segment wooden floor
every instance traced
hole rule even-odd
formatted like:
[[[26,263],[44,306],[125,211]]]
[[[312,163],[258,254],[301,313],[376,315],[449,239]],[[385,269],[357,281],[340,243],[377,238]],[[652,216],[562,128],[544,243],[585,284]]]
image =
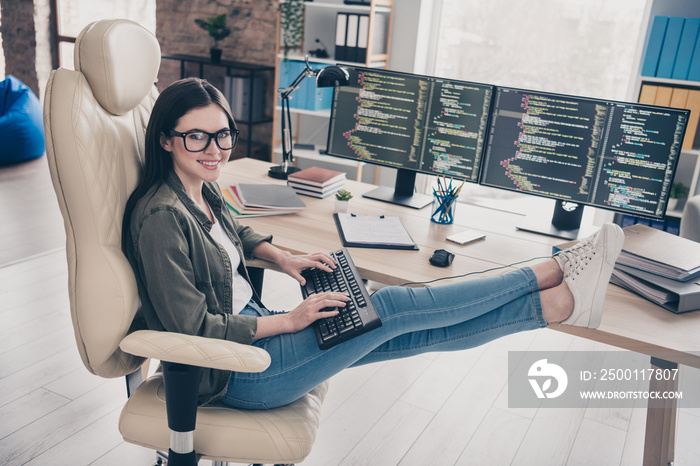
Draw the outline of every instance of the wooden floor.
[[[641,465],[646,408],[610,410],[580,409],[512,409],[507,407],[507,358],[509,350],[608,350],[612,348],[553,331],[541,330],[507,337],[470,351],[430,355],[348,370],[335,377],[323,409],[323,420],[313,452],[303,466],[356,465],[584,465]],[[116,423],[125,395],[124,380],[105,380],[89,374],[78,357],[69,316],[63,226],[49,181],[45,158],[20,166],[0,169],[0,375],[0,465],[150,465],[155,457],[151,451],[122,442]],[[676,465],[700,465],[700,410],[681,407],[677,422]],[[264,295],[270,308],[289,308],[300,299],[297,285],[286,277],[268,272]],[[682,369],[681,387],[700,387],[699,371]]]

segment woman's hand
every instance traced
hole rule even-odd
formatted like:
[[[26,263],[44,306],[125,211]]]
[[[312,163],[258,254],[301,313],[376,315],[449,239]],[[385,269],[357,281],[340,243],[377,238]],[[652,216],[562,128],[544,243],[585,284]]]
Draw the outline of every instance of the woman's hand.
[[[267,242],[260,242],[253,251],[255,257],[271,261],[279,265],[282,270],[296,280],[303,286],[306,282],[301,273],[304,269],[311,268],[317,268],[330,273],[336,266],[335,260],[328,254],[320,252],[311,254],[292,255],[290,252],[282,250]]]
[[[287,314],[280,314],[262,317],[258,317],[257,330],[254,339],[260,339],[286,333],[296,333],[304,329],[317,320],[338,315],[340,311],[334,310],[322,310],[327,308],[344,307],[350,299],[346,294],[335,292],[325,292],[309,296],[298,306]]]
[[[303,286],[306,282],[301,273],[304,269],[313,268],[317,268],[327,272],[332,272],[337,265],[334,259],[327,253],[318,252],[318,253],[299,255],[287,255],[282,257],[278,263],[282,270],[296,280]]]
[[[290,319],[290,329],[289,333],[295,333],[304,329],[317,320],[338,315],[339,310],[323,310],[329,308],[344,307],[350,299],[346,294],[337,292],[325,292],[309,296],[301,304],[285,315]]]

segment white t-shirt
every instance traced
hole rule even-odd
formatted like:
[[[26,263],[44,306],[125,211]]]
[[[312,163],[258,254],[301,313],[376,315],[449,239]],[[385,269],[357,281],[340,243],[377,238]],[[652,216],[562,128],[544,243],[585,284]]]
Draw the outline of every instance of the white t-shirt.
[[[253,295],[253,291],[250,285],[242,275],[237,271],[241,261],[240,255],[232,242],[223,230],[219,221],[213,224],[210,235],[225,249],[229,257],[233,271],[233,282],[232,286],[233,292],[232,310],[233,314],[238,314],[249,302]]]

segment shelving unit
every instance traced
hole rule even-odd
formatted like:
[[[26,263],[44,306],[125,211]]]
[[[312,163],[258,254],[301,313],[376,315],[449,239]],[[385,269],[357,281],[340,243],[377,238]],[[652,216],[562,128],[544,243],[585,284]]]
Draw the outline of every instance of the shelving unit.
[[[338,0],[324,0],[324,1],[305,2],[306,11],[304,40],[302,45],[303,53],[288,56],[289,59],[303,60],[305,56],[322,44],[329,54],[329,58],[314,57],[312,61],[328,64],[362,64],[368,67],[374,67],[387,68],[389,55],[391,31],[394,4],[393,0],[372,0],[370,5],[363,5],[345,4]],[[366,60],[362,62],[339,61],[335,59],[336,13],[344,13],[365,14],[369,16],[369,25],[367,43],[368,52]],[[320,39],[320,45],[316,40]]]
[[[307,56],[314,69],[330,65],[351,65],[378,68],[387,68],[389,59],[391,31],[393,19],[394,4],[393,0],[372,0],[369,5],[344,4],[341,0],[324,0],[304,3],[305,10],[304,23],[304,37],[299,50],[284,55],[281,44],[281,32],[280,19],[278,14],[276,63],[275,72],[275,90],[289,85],[299,72],[285,74],[286,67],[295,63],[302,64]],[[369,19],[366,60],[362,62],[339,61],[335,59],[336,17],[338,13],[367,15]],[[315,109],[295,108],[295,100],[307,98],[298,91],[292,95],[292,106],[290,110],[294,115],[292,140],[317,145],[321,144],[307,140],[315,136],[319,141],[327,133],[319,129],[327,126],[330,113],[330,108]],[[349,164],[343,160],[324,156],[317,150],[301,150],[294,148],[295,158],[303,158],[318,164],[327,159],[337,165],[347,165],[349,169],[359,164],[355,162]],[[281,156],[280,141],[280,106],[276,104],[273,119],[273,158]],[[312,79],[307,79],[301,86],[313,86]],[[320,50],[325,50],[329,57],[318,57]],[[324,91],[325,101],[330,96],[331,88]],[[361,177],[361,166],[357,166],[356,178]]]
[[[691,115],[688,127],[687,134],[679,160],[674,182],[680,182],[691,189],[689,196],[700,194],[700,145],[695,135],[700,132],[698,125],[700,118],[700,102],[687,100],[687,93],[695,94],[695,99],[700,99],[700,82],[642,75],[645,64],[646,54],[650,52],[649,38],[652,33],[654,18],[658,16],[677,17],[698,17],[699,13],[696,0],[680,0],[672,4],[668,2],[657,0],[652,0],[648,8],[648,28],[642,32],[640,39],[640,52],[639,65],[633,80],[632,94],[639,102],[657,105],[691,109]],[[680,219],[684,203],[680,203],[676,209],[667,211],[667,216],[673,218]]]

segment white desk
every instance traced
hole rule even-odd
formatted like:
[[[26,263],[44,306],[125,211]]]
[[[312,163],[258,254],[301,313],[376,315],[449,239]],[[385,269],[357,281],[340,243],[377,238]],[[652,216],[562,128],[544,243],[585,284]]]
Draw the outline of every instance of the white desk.
[[[364,279],[392,285],[427,281],[446,276],[455,276],[520,262],[531,258],[550,256],[553,246],[563,241],[518,230],[514,227],[523,218],[514,214],[461,203],[457,208],[455,225],[440,225],[430,222],[430,207],[417,210],[362,198],[361,194],[370,190],[375,186],[347,180],[346,188],[354,194],[350,211],[357,214],[399,216],[420,249],[416,251],[352,248],[352,257]],[[700,355],[697,351],[700,338],[700,312],[677,315],[612,284],[608,290],[602,322],[598,330],[567,326],[552,326],[553,329],[655,357],[653,363],[674,365],[679,364],[700,368]],[[273,234],[276,246],[298,253],[335,250],[342,246],[333,218],[334,197],[319,199],[303,196],[307,208],[301,212],[289,215],[245,219],[244,223],[263,233]],[[644,464],[666,465],[673,460],[676,405],[675,400],[649,402]],[[229,163],[219,183],[223,186],[239,182],[256,183],[285,183],[266,176],[270,164],[250,159],[241,159]],[[446,242],[444,237],[467,227],[487,233],[486,239],[474,244],[462,246]],[[444,247],[456,255],[451,267],[439,268],[430,265],[428,260],[433,251]],[[651,390],[672,390],[677,387],[677,380],[674,385],[650,385]],[[497,270],[488,274],[503,273]]]

